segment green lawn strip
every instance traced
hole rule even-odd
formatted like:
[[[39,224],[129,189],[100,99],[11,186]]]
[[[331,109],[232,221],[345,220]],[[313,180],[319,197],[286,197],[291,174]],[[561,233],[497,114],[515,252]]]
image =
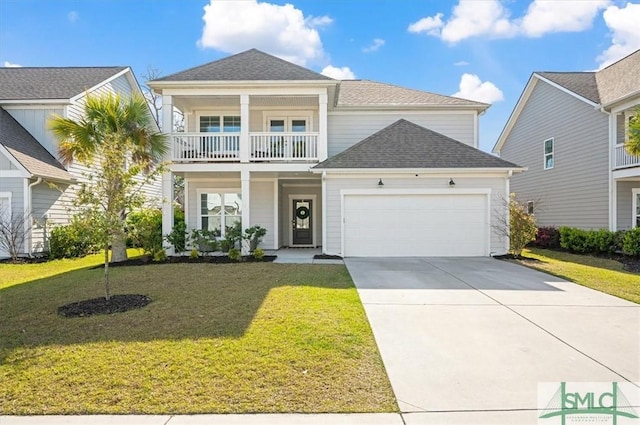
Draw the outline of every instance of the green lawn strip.
[[[102,295],[101,270],[80,270],[0,290],[0,414],[116,414],[133,413],[156,414],[279,412],[397,412],[397,405],[357,293],[344,266],[260,264],[219,265],[205,264],[168,264],[112,269],[113,293],[136,293],[149,295],[154,301],[143,309],[113,315],[71,319],[58,316],[56,310],[59,305]]]
[[[27,282],[37,279],[53,276],[62,273],[83,268],[104,264],[104,253],[99,253],[80,258],[51,260],[43,263],[25,264],[18,264],[0,263],[0,289],[10,286]],[[135,249],[128,249],[128,254],[130,258],[141,255],[141,250]]]
[[[524,256],[539,260],[539,262],[525,261],[520,261],[523,265],[561,277],[587,287],[640,304],[640,274],[625,271],[621,263],[614,260],[585,255],[580,255],[550,250],[531,248],[523,251]]]

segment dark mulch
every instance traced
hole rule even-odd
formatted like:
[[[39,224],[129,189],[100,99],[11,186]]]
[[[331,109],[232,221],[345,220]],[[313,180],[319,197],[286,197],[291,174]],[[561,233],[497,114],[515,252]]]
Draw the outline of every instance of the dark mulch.
[[[0,260],[0,264],[33,264],[42,263],[46,262],[50,260],[47,256],[35,256],[33,257],[18,257],[15,261],[10,258]]]
[[[203,256],[195,258],[192,258],[188,256],[170,256],[164,261],[154,262],[151,258],[146,256],[115,263],[110,263],[108,267],[119,267],[136,266],[162,264],[189,263],[201,263],[222,264],[237,263],[239,262],[231,260],[228,256],[215,255],[217,256]],[[246,256],[242,257],[241,262],[272,262],[278,257],[274,255],[270,256],[266,255],[260,260],[255,259],[253,256]],[[102,269],[104,265],[99,265],[92,268],[93,269]]]
[[[108,300],[104,297],[86,300],[65,305],[58,308],[58,314],[65,317],[82,317],[94,315],[119,313],[135,309],[139,309],[144,307],[152,301],[148,296],[132,294],[118,295],[111,296]]]
[[[315,256],[314,254],[314,259],[321,260],[340,260],[344,259],[340,256],[336,255],[319,254],[316,254]]]
[[[624,270],[635,273],[640,273],[640,258],[636,257],[624,256],[618,256],[620,257],[613,258],[621,263],[622,263]]]
[[[493,258],[501,260],[521,260],[531,262],[542,262],[538,259],[524,256],[518,256],[511,254],[503,254],[505,255],[501,255],[493,256]]]

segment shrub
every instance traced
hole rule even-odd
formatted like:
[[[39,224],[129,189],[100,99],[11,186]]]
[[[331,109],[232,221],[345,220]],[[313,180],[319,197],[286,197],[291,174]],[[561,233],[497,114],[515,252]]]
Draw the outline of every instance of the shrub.
[[[622,248],[625,253],[636,256],[640,255],[640,228],[636,227],[624,233],[623,240]]]
[[[195,259],[199,257],[199,253],[197,249],[196,250],[195,248],[191,250],[190,253],[189,257],[192,259]]]
[[[50,256],[53,258],[73,258],[85,256],[91,253],[97,252],[100,248],[99,239],[94,227],[90,222],[77,216],[72,218],[71,222],[67,225],[63,225],[53,228],[49,237],[49,242]]]
[[[195,249],[204,255],[208,253],[216,251],[218,248],[218,243],[216,239],[216,232],[205,229],[193,229],[191,235],[191,241]]]
[[[524,205],[518,202],[513,194],[512,194],[509,201],[509,225],[510,253],[518,257],[520,256],[524,247],[535,239],[537,230],[534,216],[527,213],[526,205]]]
[[[556,249],[560,247],[560,235],[558,229],[552,226],[550,227],[539,227],[537,230],[536,238],[532,245],[542,248]]]
[[[241,251],[235,248],[233,248],[228,251],[228,256],[230,260],[235,261],[240,261],[241,257]]]
[[[145,254],[153,256],[158,251],[163,249],[162,224],[162,212],[158,209],[150,209],[132,212],[127,217],[127,236],[128,246],[142,248]]]
[[[264,250],[258,248],[254,250],[253,251],[253,256],[256,260],[261,261],[263,260],[264,256]]]
[[[604,254],[612,253],[620,250],[621,246],[622,232],[612,232],[606,229],[592,230],[585,230],[576,228],[564,227],[559,228],[560,240],[560,246],[569,251],[577,253]]]
[[[171,244],[172,244],[176,252],[179,253],[186,251],[187,239],[187,233],[185,221],[181,221],[174,224],[172,230],[169,234],[165,235],[165,239]]]
[[[162,262],[167,260],[167,256],[165,250],[161,248],[153,253],[153,261],[156,262]]]
[[[588,252],[588,240],[587,231],[582,229],[567,227],[560,227],[559,231],[560,235],[560,244],[562,248],[571,251],[578,253],[584,253]]]
[[[243,239],[248,241],[249,247],[249,251],[251,252],[255,251],[258,247],[264,236],[266,235],[267,231],[266,229],[258,225],[245,229]]]

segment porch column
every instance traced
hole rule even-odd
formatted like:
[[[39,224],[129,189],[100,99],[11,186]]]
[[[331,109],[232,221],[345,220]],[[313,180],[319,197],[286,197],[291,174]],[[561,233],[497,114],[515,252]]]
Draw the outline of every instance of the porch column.
[[[173,227],[174,217],[173,177],[173,172],[167,172],[162,174],[162,196],[163,200],[162,205],[162,234],[165,235],[171,233]],[[168,255],[172,255],[175,253],[174,248],[171,244],[166,241],[163,241],[164,247]]]
[[[250,121],[249,112],[249,95],[243,93],[240,97],[240,104],[241,108],[240,112],[241,118],[240,144],[239,148],[240,162],[247,163],[249,162],[250,154],[249,126]]]
[[[319,131],[317,151],[319,161],[324,161],[328,156],[328,141],[327,134],[328,130],[327,121],[328,123],[327,114],[327,109],[328,97],[326,93],[324,93],[319,95]]]
[[[247,228],[251,227],[250,218],[250,171],[246,170],[241,170],[241,185],[242,205],[241,222],[243,235]],[[247,244],[242,243],[242,255],[249,255]]]
[[[613,172],[616,166],[616,159],[617,151],[616,153],[617,137],[617,113],[609,113],[609,168],[608,177],[609,199],[609,231],[617,231],[617,184],[613,177]]]
[[[162,132],[166,134],[170,134],[174,132],[173,125],[173,110],[172,95],[162,95],[162,107],[160,120]],[[173,149],[174,149],[172,137],[169,137],[169,147],[166,160],[170,160],[174,158],[174,154]]]

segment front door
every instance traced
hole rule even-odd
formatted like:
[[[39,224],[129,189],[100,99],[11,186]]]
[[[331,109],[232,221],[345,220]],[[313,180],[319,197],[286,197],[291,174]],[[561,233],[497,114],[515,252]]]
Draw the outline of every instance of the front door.
[[[312,199],[292,199],[292,245],[313,245],[312,208]]]

